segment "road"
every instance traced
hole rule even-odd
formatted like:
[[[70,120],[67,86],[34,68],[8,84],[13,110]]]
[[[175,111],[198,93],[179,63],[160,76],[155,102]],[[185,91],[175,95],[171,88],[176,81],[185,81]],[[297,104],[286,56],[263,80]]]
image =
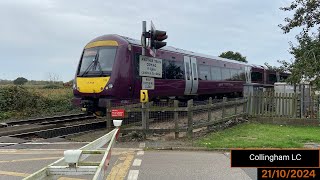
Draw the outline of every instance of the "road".
[[[145,143],[134,143],[129,147],[117,147],[113,150],[110,164],[105,179],[111,180],[114,179],[138,180],[161,179],[211,179],[256,179],[256,169],[252,168],[247,169],[235,168],[230,168],[230,162],[229,153],[197,151],[143,151]],[[25,143],[8,145],[0,143],[0,180],[10,180],[21,179],[29,175],[62,157],[64,149],[77,149],[86,143],[60,142],[51,142],[47,143],[43,142],[38,143]],[[72,178],[72,180],[81,180],[91,178],[87,176]],[[68,177],[58,177],[59,180],[65,179]]]

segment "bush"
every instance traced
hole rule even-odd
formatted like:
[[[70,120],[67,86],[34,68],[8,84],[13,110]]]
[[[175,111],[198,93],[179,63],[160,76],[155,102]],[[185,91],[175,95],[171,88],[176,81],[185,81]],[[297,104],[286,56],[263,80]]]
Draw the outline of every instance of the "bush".
[[[20,86],[9,86],[0,89],[0,119],[6,119],[12,117],[24,117],[29,116],[40,115],[53,114],[59,112],[66,112],[74,109],[71,103],[72,93],[68,92],[64,94],[59,92],[59,96],[51,94],[48,95],[43,93],[37,92],[33,89],[32,91]],[[48,92],[55,91],[57,90],[42,90]]]
[[[64,88],[60,85],[54,84],[50,84],[46,85],[42,88],[45,89],[57,89]]]

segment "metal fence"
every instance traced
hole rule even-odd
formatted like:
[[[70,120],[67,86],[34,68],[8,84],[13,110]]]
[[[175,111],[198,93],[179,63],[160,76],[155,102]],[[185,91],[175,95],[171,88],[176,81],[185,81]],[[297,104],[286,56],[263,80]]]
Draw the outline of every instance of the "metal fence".
[[[211,127],[243,116],[244,114],[246,100],[241,98],[231,99],[224,98],[222,99],[215,99],[209,98],[208,100],[202,101],[196,101],[192,100],[186,101],[181,101],[175,100],[167,102],[159,102],[139,103],[135,102],[119,103],[113,103],[109,102],[107,108],[107,123],[111,121],[110,112],[114,109],[124,109],[126,114],[123,123],[121,133],[140,132],[145,136],[151,136],[155,134],[161,134],[166,133],[172,134],[175,138],[187,136],[188,137],[193,137],[195,133],[205,130],[205,131],[210,130]],[[110,128],[111,124],[106,125]]]

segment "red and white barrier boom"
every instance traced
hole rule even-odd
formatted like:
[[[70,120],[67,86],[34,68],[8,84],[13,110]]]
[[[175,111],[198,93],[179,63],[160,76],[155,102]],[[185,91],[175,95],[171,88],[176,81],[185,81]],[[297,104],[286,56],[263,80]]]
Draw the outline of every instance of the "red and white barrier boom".
[[[121,126],[122,120],[114,120],[113,123],[116,128],[107,134],[86,145],[79,149],[75,150],[68,150],[64,151],[64,157],[23,179],[26,180],[34,180],[45,179],[49,177],[65,175],[67,176],[90,175],[94,175],[93,180],[98,180],[103,179],[106,172],[107,167],[108,167],[111,155],[111,150],[117,138],[119,131],[119,127]],[[88,158],[91,155],[97,155],[99,154],[103,156],[100,162],[85,162],[84,160]],[[108,144],[107,149],[101,149],[103,146]]]

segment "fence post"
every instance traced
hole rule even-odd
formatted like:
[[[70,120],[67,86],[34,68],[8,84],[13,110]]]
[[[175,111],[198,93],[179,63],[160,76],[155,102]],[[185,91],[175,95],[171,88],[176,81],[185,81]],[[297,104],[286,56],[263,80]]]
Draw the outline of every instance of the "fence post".
[[[226,108],[225,110],[225,105],[227,101],[227,97],[223,97],[223,101],[222,112],[222,119],[225,118]]]
[[[235,115],[237,115],[238,111],[238,104],[239,98],[235,98],[235,105],[236,103],[235,110]]]
[[[208,104],[208,112],[207,110],[208,114],[208,121],[207,119],[208,122],[212,121],[212,107],[213,103],[212,105],[213,101],[212,103],[212,97],[209,97]],[[207,128],[208,131],[210,129],[208,125]]]
[[[187,134],[188,138],[192,138],[193,136],[193,101],[192,99],[188,101],[188,130]]]
[[[174,115],[175,129],[175,139],[179,138],[179,133],[178,118],[178,113],[179,113],[177,109],[179,104],[179,101],[178,100],[174,100]]]
[[[141,111],[142,119],[142,124],[143,134],[143,138],[146,139],[147,122],[146,117],[147,119],[146,114],[146,105],[145,103],[141,103],[142,105]]]
[[[296,114],[298,115],[295,115],[299,118],[302,118],[302,106],[301,93],[297,93],[296,102]]]
[[[319,121],[320,117],[320,98],[319,100],[320,96],[318,94],[317,99],[318,108],[317,106],[318,109],[317,118]]]
[[[247,101],[245,105],[246,105],[245,112],[247,116],[248,117],[252,115],[252,101],[253,103],[252,98],[252,93],[249,93],[248,98],[247,96]]]
[[[107,130],[111,130],[111,120],[112,122],[111,117],[111,100],[108,99],[106,102],[106,126]]]
[[[208,104],[208,121],[209,123],[212,119],[212,108],[211,110],[212,106],[212,97],[209,97]]]

